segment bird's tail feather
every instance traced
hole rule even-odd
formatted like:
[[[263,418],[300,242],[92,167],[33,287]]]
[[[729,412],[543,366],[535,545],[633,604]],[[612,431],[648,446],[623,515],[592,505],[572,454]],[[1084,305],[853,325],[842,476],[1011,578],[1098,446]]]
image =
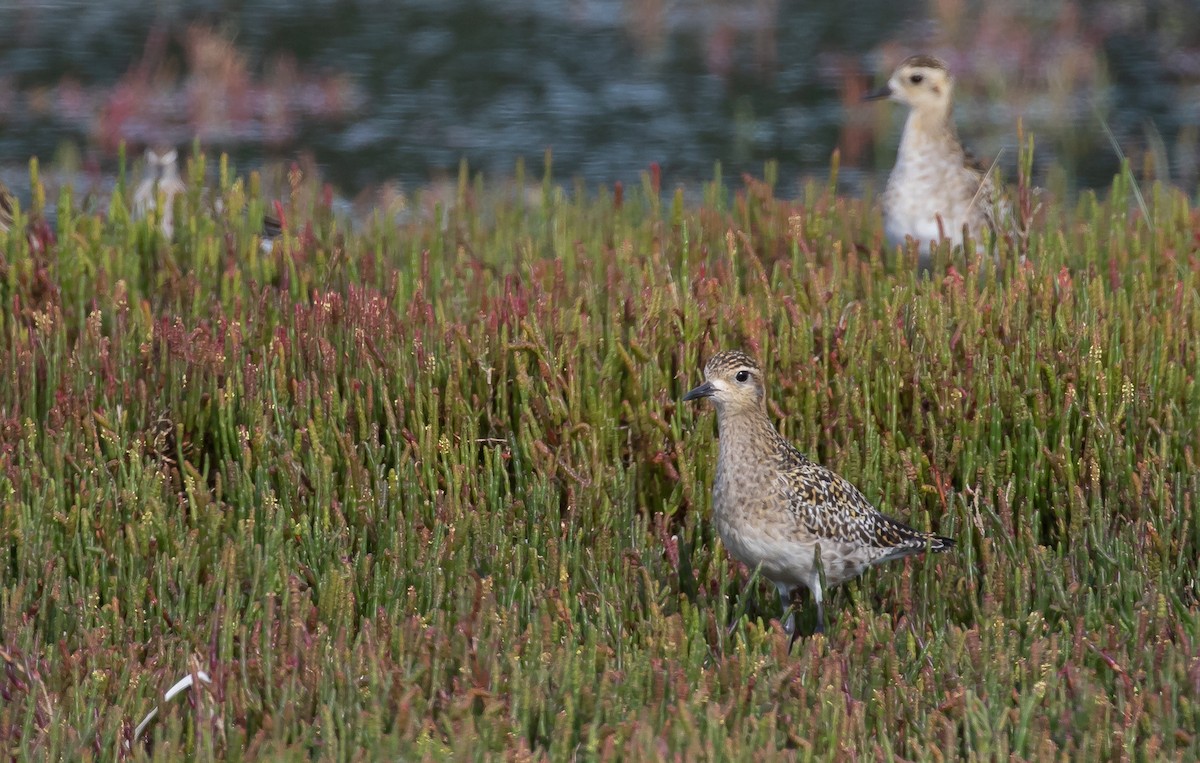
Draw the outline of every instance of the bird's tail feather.
[[[929,549],[934,552],[941,552],[950,550],[955,547],[955,542],[952,538],[930,534],[925,537],[929,544]]]

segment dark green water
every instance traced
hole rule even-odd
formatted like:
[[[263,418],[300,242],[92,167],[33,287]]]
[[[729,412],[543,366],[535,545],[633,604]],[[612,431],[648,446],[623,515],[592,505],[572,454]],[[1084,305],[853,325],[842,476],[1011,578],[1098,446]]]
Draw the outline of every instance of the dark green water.
[[[783,181],[823,174],[850,118],[842,91],[855,75],[865,83],[884,74],[881,52],[888,45],[916,50],[939,34],[939,22],[924,18],[930,3],[915,0],[819,2],[673,2],[658,16],[645,0],[358,2],[22,2],[0,1],[0,163],[6,175],[36,153],[47,163],[66,145],[75,146],[89,164],[107,173],[115,160],[88,114],[142,57],[153,29],[164,39],[162,66],[182,67],[189,23],[205,24],[232,38],[256,78],[284,56],[306,74],[346,73],[359,98],[349,117],[300,119],[286,140],[263,140],[252,131],[220,145],[247,166],[311,151],[327,175],[346,193],[391,179],[418,182],[456,171],[460,157],[491,176],[510,175],[519,156],[538,174],[546,148],[553,149],[556,178],[583,177],[588,183],[630,182],[656,161],[668,185],[709,179],[717,161],[734,181],[744,171],[761,177],[764,161],[778,159]],[[1036,84],[1021,90],[1021,108],[1007,108],[1003,72],[973,71],[960,77],[959,131],[976,152],[1015,166],[1017,117],[1038,135],[1038,166],[1063,165],[1073,186],[1106,186],[1118,163],[1096,113],[1102,113],[1125,151],[1136,157],[1157,150],[1178,182],[1195,182],[1194,130],[1200,68],[1196,12],[1185,6],[1170,18],[1150,14],[1108,23],[1103,15],[1126,3],[1084,3],[1079,29],[1064,36],[1095,59],[1100,78],[1057,99],[1052,110]],[[855,112],[872,130],[866,151],[847,157],[844,176],[852,188],[881,175],[891,163],[899,117]],[[78,113],[65,117],[57,107],[34,109],[32,92],[60,87],[66,76],[90,96]],[[1025,12],[1030,40],[1053,41],[1063,3],[1048,3],[1040,12]],[[156,126],[135,121],[122,126],[131,145],[153,140]],[[1040,52],[1009,31],[999,45],[1010,45],[1026,62]],[[1001,83],[966,88],[967,75]],[[1014,68],[1013,89],[1023,76]]]

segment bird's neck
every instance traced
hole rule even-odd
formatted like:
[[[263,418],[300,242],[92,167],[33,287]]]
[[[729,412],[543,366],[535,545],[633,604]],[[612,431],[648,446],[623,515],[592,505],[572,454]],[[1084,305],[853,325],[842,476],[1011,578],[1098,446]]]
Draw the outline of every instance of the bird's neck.
[[[937,155],[955,155],[961,153],[950,107],[936,108],[912,109],[907,118],[898,153],[900,161],[910,156],[928,156],[931,152]]]
[[[722,411],[718,416],[720,457],[723,463],[760,463],[764,461],[763,457],[777,449],[777,441],[781,438],[763,409],[749,409],[734,411]]]

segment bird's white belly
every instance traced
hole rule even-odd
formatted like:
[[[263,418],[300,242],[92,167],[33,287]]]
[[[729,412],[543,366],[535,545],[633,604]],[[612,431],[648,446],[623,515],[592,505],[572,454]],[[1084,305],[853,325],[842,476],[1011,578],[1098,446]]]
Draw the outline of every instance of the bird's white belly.
[[[968,222],[963,205],[946,200],[938,201],[936,193],[903,192],[893,194],[885,222],[885,233],[890,245],[903,244],[908,235],[918,242],[923,250],[928,250],[930,242],[940,241],[944,236],[955,245],[961,245],[963,241],[963,226]]]
[[[931,242],[939,242],[942,238],[942,230],[944,227],[946,236],[955,245],[962,245],[962,223],[942,217],[942,227],[938,226],[937,213],[927,216],[907,216],[902,212],[890,218],[885,226],[885,233],[889,246],[905,245],[907,237],[911,237],[918,243],[920,251],[929,252]],[[919,214],[926,214],[923,209]]]
[[[884,208],[885,235],[890,246],[903,245],[909,235],[919,243],[921,251],[928,252],[931,242],[939,242],[944,237],[955,245],[963,245],[963,225],[970,226],[971,236],[978,237],[982,219],[981,212],[974,206],[983,202],[975,198],[977,184],[964,182],[961,167],[932,160],[928,157],[918,157],[913,160],[904,160],[895,169],[889,180]]]
[[[861,574],[870,563],[869,550],[798,532],[798,528],[788,525],[757,525],[751,522],[730,522],[718,516],[716,525],[723,544],[733,557],[751,569],[758,568],[763,577],[775,583],[784,583],[791,586],[802,585],[812,588],[819,582],[821,573],[818,569],[818,558],[828,586],[835,586]]]

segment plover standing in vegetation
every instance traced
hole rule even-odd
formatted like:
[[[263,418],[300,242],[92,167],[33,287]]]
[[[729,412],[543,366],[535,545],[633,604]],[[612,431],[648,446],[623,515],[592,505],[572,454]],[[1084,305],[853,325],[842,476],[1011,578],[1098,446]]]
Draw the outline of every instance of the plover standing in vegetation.
[[[0,233],[6,233],[11,227],[15,219],[16,201],[14,196],[4,184],[0,181]]]
[[[266,253],[272,252],[276,241],[283,236],[283,221],[284,217],[280,203],[276,200],[275,205],[276,214],[264,213],[262,230],[260,236],[260,250]]]
[[[867,95],[867,100],[889,98],[908,106],[910,110],[904,127],[895,165],[889,177],[882,199],[885,234],[890,246],[903,244],[909,235],[918,242],[923,258],[944,235],[956,245],[963,245],[964,229],[976,243],[985,227],[995,229],[1004,212],[1004,205],[988,169],[976,165],[959,143],[952,113],[953,80],[944,62],[930,56],[918,55],[905,60],[881,89]]]
[[[785,610],[799,585],[811,590],[817,609],[817,632],[824,631],[823,590],[850,580],[874,565],[930,550],[944,551],[954,547],[952,539],[917,531],[878,512],[850,482],[809,459],[776,431],[767,414],[765,385],[762,370],[754,360],[740,351],[726,351],[713,356],[704,367],[705,382],[685,395],[684,401],[710,397],[716,408],[719,431],[719,452],[713,488],[713,515],[719,535],[732,556],[775,584]],[[784,629],[796,639],[794,616],[789,616]]]
[[[187,191],[179,172],[177,150],[169,149],[160,153],[149,149],[146,152],[146,164],[143,178],[136,189],[133,198],[133,211],[138,218],[144,217],[157,207],[158,193],[162,192],[164,205],[160,215],[160,224],[163,235],[170,239],[173,235],[174,199]],[[282,235],[282,210],[276,201],[276,214],[264,213],[259,248],[266,253],[271,252],[275,241]],[[218,214],[223,211],[221,199],[217,199],[214,205]]]
[[[147,149],[146,154],[146,165],[144,169],[144,176],[134,193],[133,204],[135,215],[144,218],[152,209],[157,209],[159,192],[163,198],[163,208],[159,211],[160,227],[164,236],[171,239],[173,232],[174,198],[186,191],[178,171],[176,149],[170,149],[161,153]]]

